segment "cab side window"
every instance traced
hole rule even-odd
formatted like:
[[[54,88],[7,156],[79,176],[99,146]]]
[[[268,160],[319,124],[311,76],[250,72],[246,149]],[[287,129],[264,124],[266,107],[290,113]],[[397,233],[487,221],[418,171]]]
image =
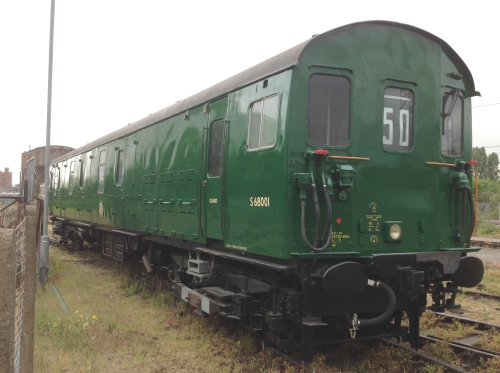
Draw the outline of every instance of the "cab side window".
[[[458,89],[455,89],[450,92],[444,93],[442,101],[442,118],[441,141],[441,151],[444,156],[458,156],[462,155],[463,149],[463,99]]]

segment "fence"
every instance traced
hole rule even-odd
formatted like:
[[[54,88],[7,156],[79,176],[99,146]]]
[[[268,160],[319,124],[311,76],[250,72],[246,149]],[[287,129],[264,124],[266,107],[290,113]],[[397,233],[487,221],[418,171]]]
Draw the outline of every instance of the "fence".
[[[26,218],[24,217],[15,230],[16,242],[16,288],[15,295],[16,293],[15,304],[15,324],[14,328],[15,332],[14,339],[14,373],[20,373],[20,366],[21,344],[23,319],[24,313],[23,314],[24,305],[24,286],[26,274]]]
[[[17,199],[14,200],[5,206],[0,208],[0,228],[12,228],[16,223],[18,217],[19,209],[19,203]]]
[[[38,203],[34,205],[24,205],[17,202],[10,205],[11,213],[2,215],[4,223],[8,221],[6,225],[14,228],[0,228],[0,366],[4,373],[33,372],[34,326],[35,298],[36,284],[36,264],[39,218],[39,208]]]

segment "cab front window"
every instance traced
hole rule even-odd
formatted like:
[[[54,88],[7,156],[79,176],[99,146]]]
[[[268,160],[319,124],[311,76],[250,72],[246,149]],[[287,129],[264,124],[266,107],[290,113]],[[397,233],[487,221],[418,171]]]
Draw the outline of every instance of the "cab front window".
[[[327,146],[345,146],[349,144],[350,130],[350,112],[351,90],[351,84],[348,78],[341,76],[318,74],[313,74],[310,79],[309,106],[309,118],[308,135],[309,141],[312,145]]]
[[[414,101],[413,94],[410,90],[394,87],[387,87],[384,92],[383,128],[383,135],[382,142],[384,149],[392,151],[403,152],[410,152],[413,148],[413,137],[414,127],[413,118],[413,105]]]

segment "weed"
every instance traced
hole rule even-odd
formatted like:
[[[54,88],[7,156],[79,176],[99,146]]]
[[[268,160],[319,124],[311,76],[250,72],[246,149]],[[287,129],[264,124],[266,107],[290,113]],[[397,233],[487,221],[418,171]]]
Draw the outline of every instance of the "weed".
[[[481,335],[476,342],[476,345],[482,348],[495,351],[500,351],[500,332],[497,330],[490,330],[490,331]]]
[[[59,280],[61,276],[62,269],[60,260],[55,260],[55,261],[51,263],[51,269],[49,279],[52,282]]]
[[[253,334],[232,325],[225,319],[216,315],[206,318],[199,318],[185,302],[177,302],[174,296],[149,292],[138,282],[103,266],[85,265],[66,259],[70,256],[57,247],[51,250],[52,276],[57,275],[57,285],[70,309],[70,313],[63,312],[57,299],[51,291],[39,292],[36,299],[35,372],[127,372],[131,371],[158,372],[171,371],[171,367],[182,367],[182,372],[275,372],[300,373],[302,369],[290,367],[282,358],[275,357],[272,350],[255,339]],[[387,372],[392,373],[421,371],[429,373],[442,373],[440,369],[431,364],[424,367],[412,359],[411,353],[379,343],[356,342],[342,344],[328,350],[318,351],[313,360],[314,370],[318,373],[335,371],[364,372]],[[431,312],[425,312],[422,318],[422,326],[436,331],[442,328],[442,321]],[[490,337],[481,339],[479,343],[486,348],[500,350],[500,333],[489,333]],[[446,333],[464,337],[470,333],[468,328],[452,324]],[[442,346],[432,345],[431,351],[453,361],[454,354]],[[495,362],[483,362],[479,371],[490,372],[500,371]],[[492,284],[500,278],[495,275],[489,275],[488,280]],[[56,272],[55,265],[58,261],[61,269]]]
[[[477,234],[478,236],[487,237],[500,237],[500,227],[488,222],[484,222],[479,225]]]
[[[498,373],[500,370],[500,360],[498,359],[490,359],[486,361],[485,361],[481,359],[481,361],[479,365],[476,369],[473,370],[474,373]]]
[[[475,288],[483,292],[490,293],[500,295],[500,265],[496,264],[488,264],[486,267],[482,282]]]
[[[140,287],[138,282],[134,281],[124,287],[124,295],[127,297],[136,296],[134,295],[140,294],[142,290]]]
[[[429,363],[422,367],[422,372],[425,373],[442,373],[444,372],[444,368],[442,366],[436,365],[433,363]]]
[[[454,352],[450,346],[445,342],[436,342],[431,344],[428,344],[421,350],[425,353],[433,356],[441,360],[445,361],[452,364],[456,356]]]

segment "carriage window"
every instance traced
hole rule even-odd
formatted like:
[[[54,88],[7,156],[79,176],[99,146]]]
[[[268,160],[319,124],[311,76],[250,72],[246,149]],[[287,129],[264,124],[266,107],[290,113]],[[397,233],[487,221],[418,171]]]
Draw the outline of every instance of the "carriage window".
[[[409,90],[392,87],[385,88],[384,97],[383,126],[383,147],[387,150],[406,152],[411,151],[413,147],[413,93]]]
[[[212,123],[210,129],[210,137],[208,161],[208,175],[211,177],[218,177],[222,175],[222,170],[223,152],[224,146],[225,124],[225,120],[219,120]]]
[[[61,173],[59,168],[57,168],[55,172],[55,177],[54,186],[55,190],[59,190],[60,188],[60,173]]]
[[[79,187],[81,190],[84,186],[85,172],[85,164],[86,163],[82,162],[80,164],[80,170],[79,183]]]
[[[278,96],[274,95],[252,103],[250,109],[250,118],[247,143],[248,150],[258,150],[273,147],[276,141],[278,110]]]
[[[69,177],[68,190],[68,194],[71,195],[73,194],[73,188],[74,174],[74,170],[75,164],[74,166],[74,161],[71,161],[70,166]]]
[[[59,183],[60,179],[60,170],[59,168],[55,168],[53,172],[51,173],[52,177],[52,190],[56,190],[56,191],[60,189]]]
[[[314,74],[310,80],[309,111],[309,128],[308,133],[310,144],[317,145],[344,146],[349,143],[350,133],[350,112],[351,90],[351,84],[348,78],[341,76]]]
[[[98,188],[97,192],[101,195],[104,191],[104,186],[105,166],[106,154],[106,150],[102,150],[100,153],[99,157],[98,176]]]
[[[124,170],[124,151],[120,150],[118,153],[116,168],[116,184],[117,186],[121,186],[123,182]]]
[[[460,95],[460,90],[454,90],[450,92],[443,94],[442,109],[442,119],[441,142],[441,151],[443,155],[452,156],[461,156],[463,149],[463,99]]]

